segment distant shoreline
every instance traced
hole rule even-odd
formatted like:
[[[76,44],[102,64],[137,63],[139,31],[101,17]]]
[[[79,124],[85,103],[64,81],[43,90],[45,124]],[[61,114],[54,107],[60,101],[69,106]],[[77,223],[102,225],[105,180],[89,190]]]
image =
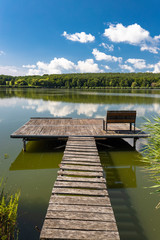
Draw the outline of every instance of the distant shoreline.
[[[48,75],[46,74],[42,76],[37,75],[29,76],[18,76],[16,77],[12,76],[0,75],[0,87],[15,88],[42,88],[65,89],[160,89],[160,73],[82,73],[74,73],[70,74],[54,74]]]

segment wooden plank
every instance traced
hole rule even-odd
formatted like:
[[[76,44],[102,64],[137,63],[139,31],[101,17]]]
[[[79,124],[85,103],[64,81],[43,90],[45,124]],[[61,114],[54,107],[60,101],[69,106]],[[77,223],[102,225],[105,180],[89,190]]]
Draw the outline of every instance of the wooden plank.
[[[74,170],[87,171],[96,172],[94,171],[99,172],[103,172],[103,168],[102,167],[92,166],[81,166],[75,165],[61,164],[60,167],[62,170]]]
[[[82,171],[84,172],[80,171],[67,171],[59,170],[58,173],[58,175],[64,175],[75,176],[79,176],[94,177],[103,177],[103,173],[101,172],[86,172]]]
[[[105,183],[106,181],[106,179],[102,177],[93,178],[83,177],[73,177],[63,176],[59,175],[58,177],[57,175],[57,180],[60,181],[70,181],[75,182],[73,181],[78,182],[90,182],[101,183]]]
[[[94,213],[89,213],[83,212],[85,213],[73,212],[65,212],[51,211],[47,211],[46,218],[47,219],[62,219],[67,220],[86,220],[91,221],[89,220],[96,221],[101,221],[105,222],[110,221],[115,222],[115,219],[113,215],[111,214]]]
[[[96,144],[94,143],[90,143],[90,144],[82,142],[81,143],[77,142],[78,143],[74,142],[67,142],[66,146],[71,146],[69,147],[73,146],[75,147],[79,146],[77,147],[81,147],[85,148],[83,147],[90,148],[95,148],[96,146]]]
[[[67,182],[57,181],[54,183],[54,187],[62,187],[60,188],[64,187],[65,189],[65,187],[69,188],[67,187],[76,188],[88,188],[92,189],[90,188],[97,189],[106,189],[106,184],[102,183],[94,183],[78,182]]]
[[[102,190],[92,190],[80,189],[64,188],[60,188],[56,187],[58,188],[53,188],[52,190],[52,194],[67,194],[74,195],[72,194],[81,195],[96,196],[104,196],[108,195],[108,193],[106,189]]]
[[[91,148],[93,149],[83,148],[77,148],[67,147],[66,146],[65,151],[69,151],[77,153],[75,152],[87,152],[94,153],[98,153],[97,149],[95,148],[96,149]]]
[[[79,230],[55,229],[45,229],[43,230],[42,231],[40,237],[41,240],[46,239],[61,239],[65,240],[70,239],[80,240],[84,239],[89,240],[100,240],[104,239],[109,240],[120,240],[118,232],[100,231],[85,231]]]
[[[90,230],[94,230],[99,231],[97,230],[104,231],[117,231],[117,227],[115,222],[110,222],[96,221],[86,221],[72,220],[64,219],[66,220],[60,219],[46,219],[44,224],[44,228],[55,229],[59,229],[59,228],[63,229],[72,230],[86,230],[84,231]]]
[[[113,211],[112,207],[106,206],[89,206],[74,204],[76,205],[63,205],[49,204],[48,211],[53,211],[70,212],[83,212],[96,213],[111,214],[109,215],[113,214],[114,216]]]
[[[65,195],[67,196],[60,195],[56,195],[52,194],[50,199],[49,203],[61,205],[79,205],[96,206],[104,206],[106,207],[111,206],[110,200],[108,196],[100,197],[82,196],[73,196]]]
[[[68,157],[77,158],[86,158],[95,159],[96,157],[99,158],[99,156],[98,155],[94,155],[80,154],[82,153],[78,154],[76,154],[72,153],[74,154],[70,153],[65,153],[64,157]]]
[[[83,157],[77,156],[79,157],[70,156],[66,156],[64,155],[62,159],[64,160],[68,160],[69,162],[69,160],[73,161],[71,160],[75,161],[79,161],[83,162],[81,161],[86,162],[99,162],[100,164],[100,160],[99,156],[91,157],[93,158],[82,156]]]
[[[88,162],[78,161],[66,160],[62,160],[61,164],[77,165],[94,166],[101,166],[101,163],[99,162]]]
[[[67,155],[81,155],[86,156],[84,155],[89,156],[98,156],[98,151],[92,153],[92,152],[77,151],[73,151],[65,149],[64,154]]]

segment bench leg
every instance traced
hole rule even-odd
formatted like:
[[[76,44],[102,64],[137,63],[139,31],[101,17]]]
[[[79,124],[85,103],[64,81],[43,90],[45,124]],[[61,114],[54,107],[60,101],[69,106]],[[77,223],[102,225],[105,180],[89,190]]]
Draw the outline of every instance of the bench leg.
[[[130,123],[130,132],[132,129],[132,123]]]

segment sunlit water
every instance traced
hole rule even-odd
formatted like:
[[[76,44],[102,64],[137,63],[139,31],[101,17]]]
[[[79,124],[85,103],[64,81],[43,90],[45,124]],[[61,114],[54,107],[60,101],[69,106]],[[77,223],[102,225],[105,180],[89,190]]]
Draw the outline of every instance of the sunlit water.
[[[30,119],[30,117],[61,117],[84,118],[92,118],[105,117],[107,110],[137,110],[137,126],[141,127],[145,121],[144,117],[149,118],[160,113],[160,90],[132,90],[94,90],[90,91],[74,90],[54,90],[30,89],[26,90],[20,89],[0,89],[0,176],[7,180],[6,190],[12,193],[20,189],[21,194],[19,209],[18,225],[20,230],[19,239],[26,240],[35,240],[39,238],[39,232],[35,229],[36,225],[41,230],[52,189],[63,154],[64,147],[57,150],[55,142],[30,142],[27,146],[27,153],[22,152],[22,141],[19,139],[10,139],[10,134]],[[145,170],[145,167],[141,160],[141,150],[143,146],[143,140],[138,140],[136,152],[128,144],[110,143],[105,144],[109,147],[104,148],[97,144],[99,151],[107,182],[108,189],[120,233],[121,239],[132,240],[160,240],[160,229],[159,225],[160,219],[160,210],[156,210],[155,207],[160,199],[158,194],[150,194],[150,189],[144,187],[149,187],[151,182]],[[63,146],[65,142],[59,142],[58,145]]]

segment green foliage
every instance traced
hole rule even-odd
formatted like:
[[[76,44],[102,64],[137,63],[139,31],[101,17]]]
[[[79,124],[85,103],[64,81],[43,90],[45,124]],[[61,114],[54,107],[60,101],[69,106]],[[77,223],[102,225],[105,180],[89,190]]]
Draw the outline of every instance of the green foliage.
[[[4,193],[4,186],[2,186],[2,182],[1,180],[0,187],[2,188],[0,192],[0,239],[5,240],[18,239],[18,235],[17,220],[17,213],[18,205],[20,194],[19,192],[11,195],[8,198]]]
[[[16,77],[10,76],[0,75],[0,85],[7,87],[30,87],[53,88],[160,88],[160,73],[155,74],[151,73],[82,73],[84,74],[78,73],[74,73],[72,74],[54,74],[48,75],[46,74],[42,76],[28,76]]]
[[[160,116],[156,117],[154,117],[152,121],[148,119],[146,124],[145,125],[145,130],[150,133],[150,137],[148,138],[148,142],[145,147],[144,154],[144,162],[148,163],[147,166],[147,168],[150,174],[151,179],[153,180],[154,184],[151,188],[154,188],[156,192],[160,193]],[[160,202],[157,206],[158,209],[160,206]]]

